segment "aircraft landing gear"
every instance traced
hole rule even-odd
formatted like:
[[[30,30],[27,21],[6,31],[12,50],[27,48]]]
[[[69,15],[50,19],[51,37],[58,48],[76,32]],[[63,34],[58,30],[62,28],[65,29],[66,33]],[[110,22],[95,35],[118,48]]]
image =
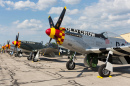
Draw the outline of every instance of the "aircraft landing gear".
[[[15,57],[19,57],[19,54],[17,53],[16,52]]]
[[[15,56],[16,57],[21,57],[22,56],[22,52],[20,51],[16,53]]]
[[[106,64],[104,64],[100,66],[98,70],[99,75],[103,77],[109,77],[111,72],[108,70],[104,68],[106,68]]]
[[[76,52],[71,56],[70,60],[66,63],[66,68],[69,70],[73,70],[75,68],[75,64],[74,60],[76,59],[75,54],[76,56]]]
[[[109,51],[106,61],[106,63],[100,66],[98,70],[99,75],[102,77],[109,77],[111,72],[113,71],[112,61],[112,57],[113,53],[112,51]]]
[[[73,70],[75,67],[75,62],[74,62],[70,60],[70,62],[69,60],[66,64],[67,69],[69,70]]]
[[[39,54],[39,50],[38,52],[34,52],[34,55],[33,62],[38,62]]]
[[[87,67],[93,68],[97,67],[98,61],[97,55],[92,54],[88,54],[84,59],[84,65]]]
[[[31,51],[30,56],[27,57],[28,60],[32,60],[33,55]]]

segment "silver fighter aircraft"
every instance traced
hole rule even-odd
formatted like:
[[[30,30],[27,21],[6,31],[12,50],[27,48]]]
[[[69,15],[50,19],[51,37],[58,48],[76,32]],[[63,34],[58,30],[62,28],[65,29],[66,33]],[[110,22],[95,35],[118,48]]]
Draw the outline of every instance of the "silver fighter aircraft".
[[[49,15],[49,20],[50,28],[45,31],[48,36],[50,37],[50,41],[49,42],[53,39],[55,39],[57,43],[57,44],[61,45],[66,48],[73,51],[80,53],[83,53],[81,54],[85,55],[84,62],[85,66],[90,67],[96,67],[98,63],[98,60],[105,61],[105,64],[101,65],[98,70],[99,75],[103,77],[108,77],[113,70],[112,64],[116,63],[123,64],[130,64],[130,44],[128,43],[122,38],[121,37],[110,32],[103,32],[99,34],[87,31],[80,30],[71,28],[68,28],[60,27],[61,24],[65,13],[66,12],[66,8],[65,6],[56,24],[54,25],[52,18]],[[74,60],[75,55],[73,55],[73,57],[67,62],[66,66],[68,70],[71,70],[75,68],[75,64]]]

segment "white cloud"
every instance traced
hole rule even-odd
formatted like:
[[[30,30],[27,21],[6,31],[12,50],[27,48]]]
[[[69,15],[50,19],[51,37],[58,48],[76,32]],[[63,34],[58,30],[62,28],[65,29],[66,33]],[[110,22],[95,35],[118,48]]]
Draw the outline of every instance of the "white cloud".
[[[14,20],[13,24],[18,24],[19,22],[19,20],[15,21]]]
[[[110,31],[115,32],[119,34],[123,33],[127,33],[124,31],[129,31],[130,33],[129,29],[130,25],[129,26],[130,20],[129,22],[130,16],[130,0],[122,0],[124,1],[120,0],[99,0],[99,2],[94,4],[94,5],[84,7],[86,8],[84,9],[83,9],[81,13],[83,14],[79,14],[80,16],[79,18],[74,21],[78,21],[78,25],[80,25],[80,29],[84,29],[86,30],[99,32],[102,31]]]
[[[70,15],[78,14],[79,10],[77,9],[70,10],[68,9],[66,13]]]
[[[15,2],[11,1],[0,1],[0,5],[3,6],[6,4],[11,10],[11,8],[14,9],[21,10],[22,9],[26,9],[39,10],[44,10],[49,7],[53,5],[58,1],[56,0],[48,0],[50,1],[46,0],[39,0],[37,1],[39,2],[35,3],[29,0],[25,1],[19,1]]]
[[[15,24],[18,29],[23,29],[36,30],[41,30],[43,26],[41,21],[39,20],[33,19],[29,20],[28,19],[24,20],[24,21],[20,23],[19,20],[18,20],[12,23]]]
[[[29,0],[25,1],[21,1],[15,2],[14,7],[14,9],[18,9],[29,8],[34,8],[35,7],[35,3],[34,2],[30,2]]]
[[[130,24],[130,19],[126,22],[129,24]]]
[[[61,14],[61,13],[63,9],[63,7],[52,7],[48,13],[49,14]],[[69,10],[68,8],[66,11],[66,15],[73,15],[78,13],[80,11],[77,9]]]
[[[49,14],[60,14],[62,12],[63,8],[64,7],[52,7],[48,13]]]
[[[40,10],[44,10],[48,7],[50,7],[56,3],[58,1],[56,0],[39,0],[37,4],[36,2],[36,9]]]
[[[4,7],[5,5],[4,6],[4,1],[2,0],[0,0],[0,6]]]
[[[67,4],[71,4],[71,5],[80,3],[81,0],[62,0],[63,2]]]
[[[80,16],[79,20],[86,20],[88,18],[85,16]]]

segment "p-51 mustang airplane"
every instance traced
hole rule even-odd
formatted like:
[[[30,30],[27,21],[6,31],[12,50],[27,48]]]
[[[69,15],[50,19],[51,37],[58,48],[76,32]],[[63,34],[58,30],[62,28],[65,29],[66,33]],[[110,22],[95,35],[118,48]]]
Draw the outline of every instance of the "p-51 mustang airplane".
[[[22,52],[25,53],[30,53],[30,56],[27,57],[28,60],[34,60],[32,61],[37,62],[38,61],[39,53],[44,53],[46,55],[51,55],[59,48],[56,46],[52,46],[52,44],[51,44],[48,46],[47,47],[42,44],[44,43],[40,42],[26,41],[17,40],[19,39],[19,32],[17,36],[16,34],[16,40],[11,43],[14,45],[11,45],[11,50],[13,48],[14,51],[16,51],[15,57],[20,56],[20,55]],[[19,52],[18,50],[19,48]]]
[[[30,52],[30,56],[26,58],[29,60],[33,59],[34,62],[35,60],[35,59],[37,52],[40,53],[38,51],[41,49],[45,48],[44,47],[41,42],[36,42],[28,41],[24,41],[18,40],[19,38],[19,32],[17,36],[16,34],[16,40],[11,43],[14,45],[14,52],[16,49],[16,54],[15,55],[16,57],[20,55],[21,52]],[[19,52],[18,52],[18,48],[19,48],[23,51]]]
[[[98,70],[99,75],[103,77],[107,77],[109,76],[111,71],[113,71],[112,63],[129,64],[130,64],[130,44],[127,43],[124,39],[117,35],[113,34],[109,32],[103,32],[99,34],[94,33],[92,32],[84,31],[76,29],[60,27],[62,21],[65,13],[66,12],[66,8],[65,6],[56,24],[54,25],[52,18],[49,15],[49,20],[50,28],[46,30],[46,34],[50,37],[50,41],[53,39],[55,39],[57,43],[57,44],[61,45],[66,48],[70,50],[75,51],[84,55],[85,55],[84,62],[85,66],[90,67],[96,67],[98,63],[98,60],[104,61],[105,59],[106,63],[100,66]],[[67,63],[66,65],[67,69],[71,70],[75,68],[75,66],[74,57],[72,57]]]

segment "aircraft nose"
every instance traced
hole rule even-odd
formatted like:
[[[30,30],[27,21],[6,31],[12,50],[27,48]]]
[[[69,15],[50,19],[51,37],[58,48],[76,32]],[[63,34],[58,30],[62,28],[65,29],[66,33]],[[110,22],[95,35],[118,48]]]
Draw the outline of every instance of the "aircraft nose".
[[[51,29],[50,28],[46,30],[46,34],[49,36],[51,32]]]
[[[11,43],[14,44],[14,41]]]

